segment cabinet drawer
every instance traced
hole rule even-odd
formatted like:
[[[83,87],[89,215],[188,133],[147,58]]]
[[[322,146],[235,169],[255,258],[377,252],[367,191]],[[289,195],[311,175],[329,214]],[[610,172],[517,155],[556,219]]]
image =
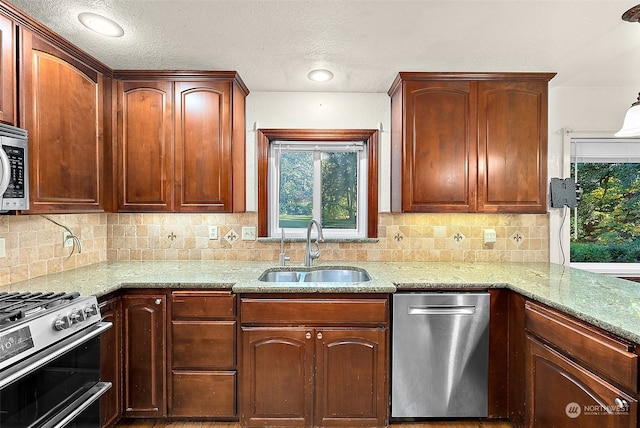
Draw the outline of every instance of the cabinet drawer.
[[[252,298],[246,297],[241,299],[241,324],[312,325],[372,325],[386,324],[388,320],[388,298],[382,298],[286,298]]]
[[[233,368],[235,364],[235,352],[236,344],[235,339],[236,321],[172,321],[172,368],[224,369]]]
[[[633,345],[622,340],[607,335],[596,328],[566,315],[537,304],[527,302],[525,308],[525,326],[532,333],[559,349],[568,356],[585,364],[596,372],[626,388],[633,392],[637,392],[638,382],[638,356],[633,353]]]
[[[204,372],[174,371],[172,375],[173,388],[170,413],[172,417],[197,417],[232,418],[236,417],[236,371]]]
[[[176,291],[172,293],[172,319],[182,318],[186,319],[199,318],[233,318],[235,315],[235,296],[229,291]]]

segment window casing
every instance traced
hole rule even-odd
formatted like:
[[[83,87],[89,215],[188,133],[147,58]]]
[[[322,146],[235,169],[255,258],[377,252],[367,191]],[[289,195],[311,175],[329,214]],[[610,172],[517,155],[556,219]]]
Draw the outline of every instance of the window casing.
[[[345,151],[354,149],[354,143],[362,146],[357,151],[362,152],[358,162],[360,166],[366,161],[366,171],[358,175],[359,189],[357,207],[359,236],[366,238],[377,238],[378,228],[378,135],[379,131],[375,129],[335,130],[280,129],[259,129],[258,134],[258,237],[281,236],[272,229],[273,219],[276,215],[270,215],[269,205],[276,195],[278,189],[270,180],[275,169],[270,153],[272,145],[282,144],[292,146],[303,145],[312,146],[326,144],[331,148]],[[337,237],[352,238],[359,238],[356,233],[343,233],[323,228],[325,238]],[[286,228],[288,237],[294,236]],[[363,224],[359,222],[366,220]]]

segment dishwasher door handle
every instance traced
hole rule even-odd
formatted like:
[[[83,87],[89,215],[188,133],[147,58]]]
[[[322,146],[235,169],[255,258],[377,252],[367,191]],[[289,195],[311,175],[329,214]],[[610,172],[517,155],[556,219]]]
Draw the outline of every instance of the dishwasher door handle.
[[[473,305],[432,305],[428,306],[408,306],[408,314],[411,315],[474,315],[476,311],[476,307]]]

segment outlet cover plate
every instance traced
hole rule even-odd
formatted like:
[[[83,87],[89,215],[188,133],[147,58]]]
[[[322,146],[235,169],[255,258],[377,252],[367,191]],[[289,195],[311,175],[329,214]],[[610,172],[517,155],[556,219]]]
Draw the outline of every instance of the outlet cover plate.
[[[68,248],[73,247],[74,243],[74,241],[72,237],[73,236],[70,232],[66,231],[64,231],[63,234],[63,246],[64,248]]]
[[[218,228],[217,226],[209,225],[209,231],[208,229],[209,235],[209,240],[217,240],[218,238]]]

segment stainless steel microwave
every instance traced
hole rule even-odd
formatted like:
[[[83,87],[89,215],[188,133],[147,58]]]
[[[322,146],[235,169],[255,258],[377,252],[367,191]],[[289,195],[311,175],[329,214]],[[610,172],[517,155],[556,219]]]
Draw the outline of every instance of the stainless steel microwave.
[[[28,140],[27,131],[19,128],[4,124],[0,124],[0,213],[5,213],[14,210],[25,210],[29,209],[29,179]]]

